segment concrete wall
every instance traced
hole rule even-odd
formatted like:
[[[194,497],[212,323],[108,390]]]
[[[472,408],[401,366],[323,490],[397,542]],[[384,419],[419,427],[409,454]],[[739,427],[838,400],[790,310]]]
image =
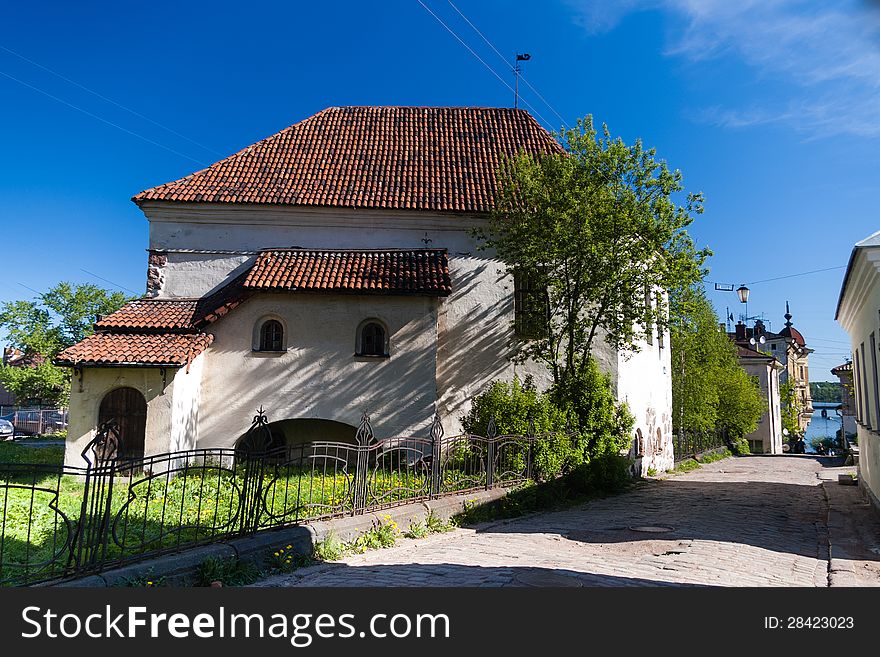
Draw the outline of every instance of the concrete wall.
[[[618,399],[627,403],[635,418],[634,432],[641,432],[644,456],[637,460],[636,467],[641,475],[646,475],[650,467],[659,472],[674,468],[672,434],[671,365],[670,360],[669,333],[665,332],[661,341],[655,332],[653,344],[644,344],[639,352],[628,355],[620,355],[618,363]]]

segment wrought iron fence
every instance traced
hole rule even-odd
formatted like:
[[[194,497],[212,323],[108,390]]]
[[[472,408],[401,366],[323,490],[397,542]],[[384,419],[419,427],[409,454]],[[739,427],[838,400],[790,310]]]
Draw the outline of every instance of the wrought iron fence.
[[[534,429],[524,436],[497,435],[491,422],[486,436],[467,434],[445,438],[439,416],[434,419],[429,436],[375,439],[369,418],[364,415],[354,443],[319,441],[273,448],[267,418],[261,410],[237,448],[212,448],[173,452],[136,459],[121,458],[115,422],[106,422],[82,453],[86,467],[0,464],[0,585],[19,585],[75,576],[191,546],[307,521],[356,514],[441,496],[520,483],[532,477]]]
[[[715,449],[729,446],[730,442],[726,431],[722,430],[711,432],[698,432],[683,430],[679,430],[673,437],[674,460],[676,463],[689,458],[693,458],[705,452]]]

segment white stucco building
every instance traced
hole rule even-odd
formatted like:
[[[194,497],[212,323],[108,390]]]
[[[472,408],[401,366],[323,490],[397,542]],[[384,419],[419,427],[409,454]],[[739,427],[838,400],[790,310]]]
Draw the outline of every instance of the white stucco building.
[[[756,430],[744,436],[748,441],[752,453],[783,454],[783,442],[780,391],[780,374],[785,368],[774,356],[737,344],[738,359],[739,365],[751,376],[756,377],[760,388],[764,409]]]
[[[495,379],[531,374],[542,389],[550,383],[545,366],[529,363],[515,365],[509,358],[517,350],[527,294],[489,253],[479,251],[472,233],[493,207],[496,168],[502,157],[523,151],[535,154],[560,152],[559,144],[524,110],[480,108],[331,107],[191,176],[140,193],[133,198],[150,223],[147,295],[96,323],[96,334],[61,354],[57,362],[74,368],[67,459],[73,463],[102,420],[122,416],[123,453],[135,455],[198,447],[233,446],[263,406],[280,442],[352,438],[362,412],[369,412],[377,436],[426,435],[435,412],[441,416],[447,436],[459,432],[471,399]],[[672,467],[669,335],[659,334],[629,359],[601,345],[596,356],[637,418],[639,469]]]
[[[880,335],[880,231],[855,244],[851,255],[841,289],[835,317],[850,336],[852,352],[853,395],[857,428],[859,452],[858,470],[860,484],[878,508],[880,508],[880,376],[878,372],[878,348]]]

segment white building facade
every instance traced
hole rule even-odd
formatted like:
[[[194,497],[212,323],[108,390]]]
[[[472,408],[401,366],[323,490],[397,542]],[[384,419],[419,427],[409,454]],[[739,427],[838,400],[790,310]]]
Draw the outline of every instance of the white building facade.
[[[853,396],[858,437],[859,455],[858,467],[860,484],[876,506],[880,509],[880,376],[878,372],[878,348],[880,344],[880,231],[856,244],[852,252],[842,286],[835,317],[850,336],[852,352]]]
[[[495,380],[531,375],[541,389],[551,383],[545,366],[533,363],[515,364],[511,359],[523,339],[515,329],[519,304],[515,282],[499,261],[479,249],[472,232],[487,220],[499,157],[523,150],[537,154],[559,152],[559,145],[523,110],[475,108],[330,108],[192,176],[141,193],[134,199],[150,223],[147,295],[97,323],[95,335],[63,353],[57,362],[75,368],[66,462],[74,464],[102,421],[123,408],[137,407],[122,432],[130,434],[125,454],[150,454],[197,447],[231,447],[246,432],[258,408],[264,408],[280,441],[351,440],[363,412],[370,415],[376,436],[427,435],[435,413],[441,418],[446,436],[459,433],[471,399]],[[602,344],[595,355],[636,417],[636,434],[644,438],[637,469],[672,467],[669,335],[661,332],[628,359]]]

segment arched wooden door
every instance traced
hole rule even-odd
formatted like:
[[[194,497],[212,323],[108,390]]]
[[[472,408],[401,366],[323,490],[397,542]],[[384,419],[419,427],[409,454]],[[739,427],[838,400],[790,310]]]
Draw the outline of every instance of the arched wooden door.
[[[138,459],[144,457],[145,430],[147,411],[147,403],[143,395],[133,388],[124,387],[113,390],[104,397],[101,403],[99,411],[99,426],[110,419],[115,420],[119,434],[119,445],[117,453],[117,458],[130,459]]]

